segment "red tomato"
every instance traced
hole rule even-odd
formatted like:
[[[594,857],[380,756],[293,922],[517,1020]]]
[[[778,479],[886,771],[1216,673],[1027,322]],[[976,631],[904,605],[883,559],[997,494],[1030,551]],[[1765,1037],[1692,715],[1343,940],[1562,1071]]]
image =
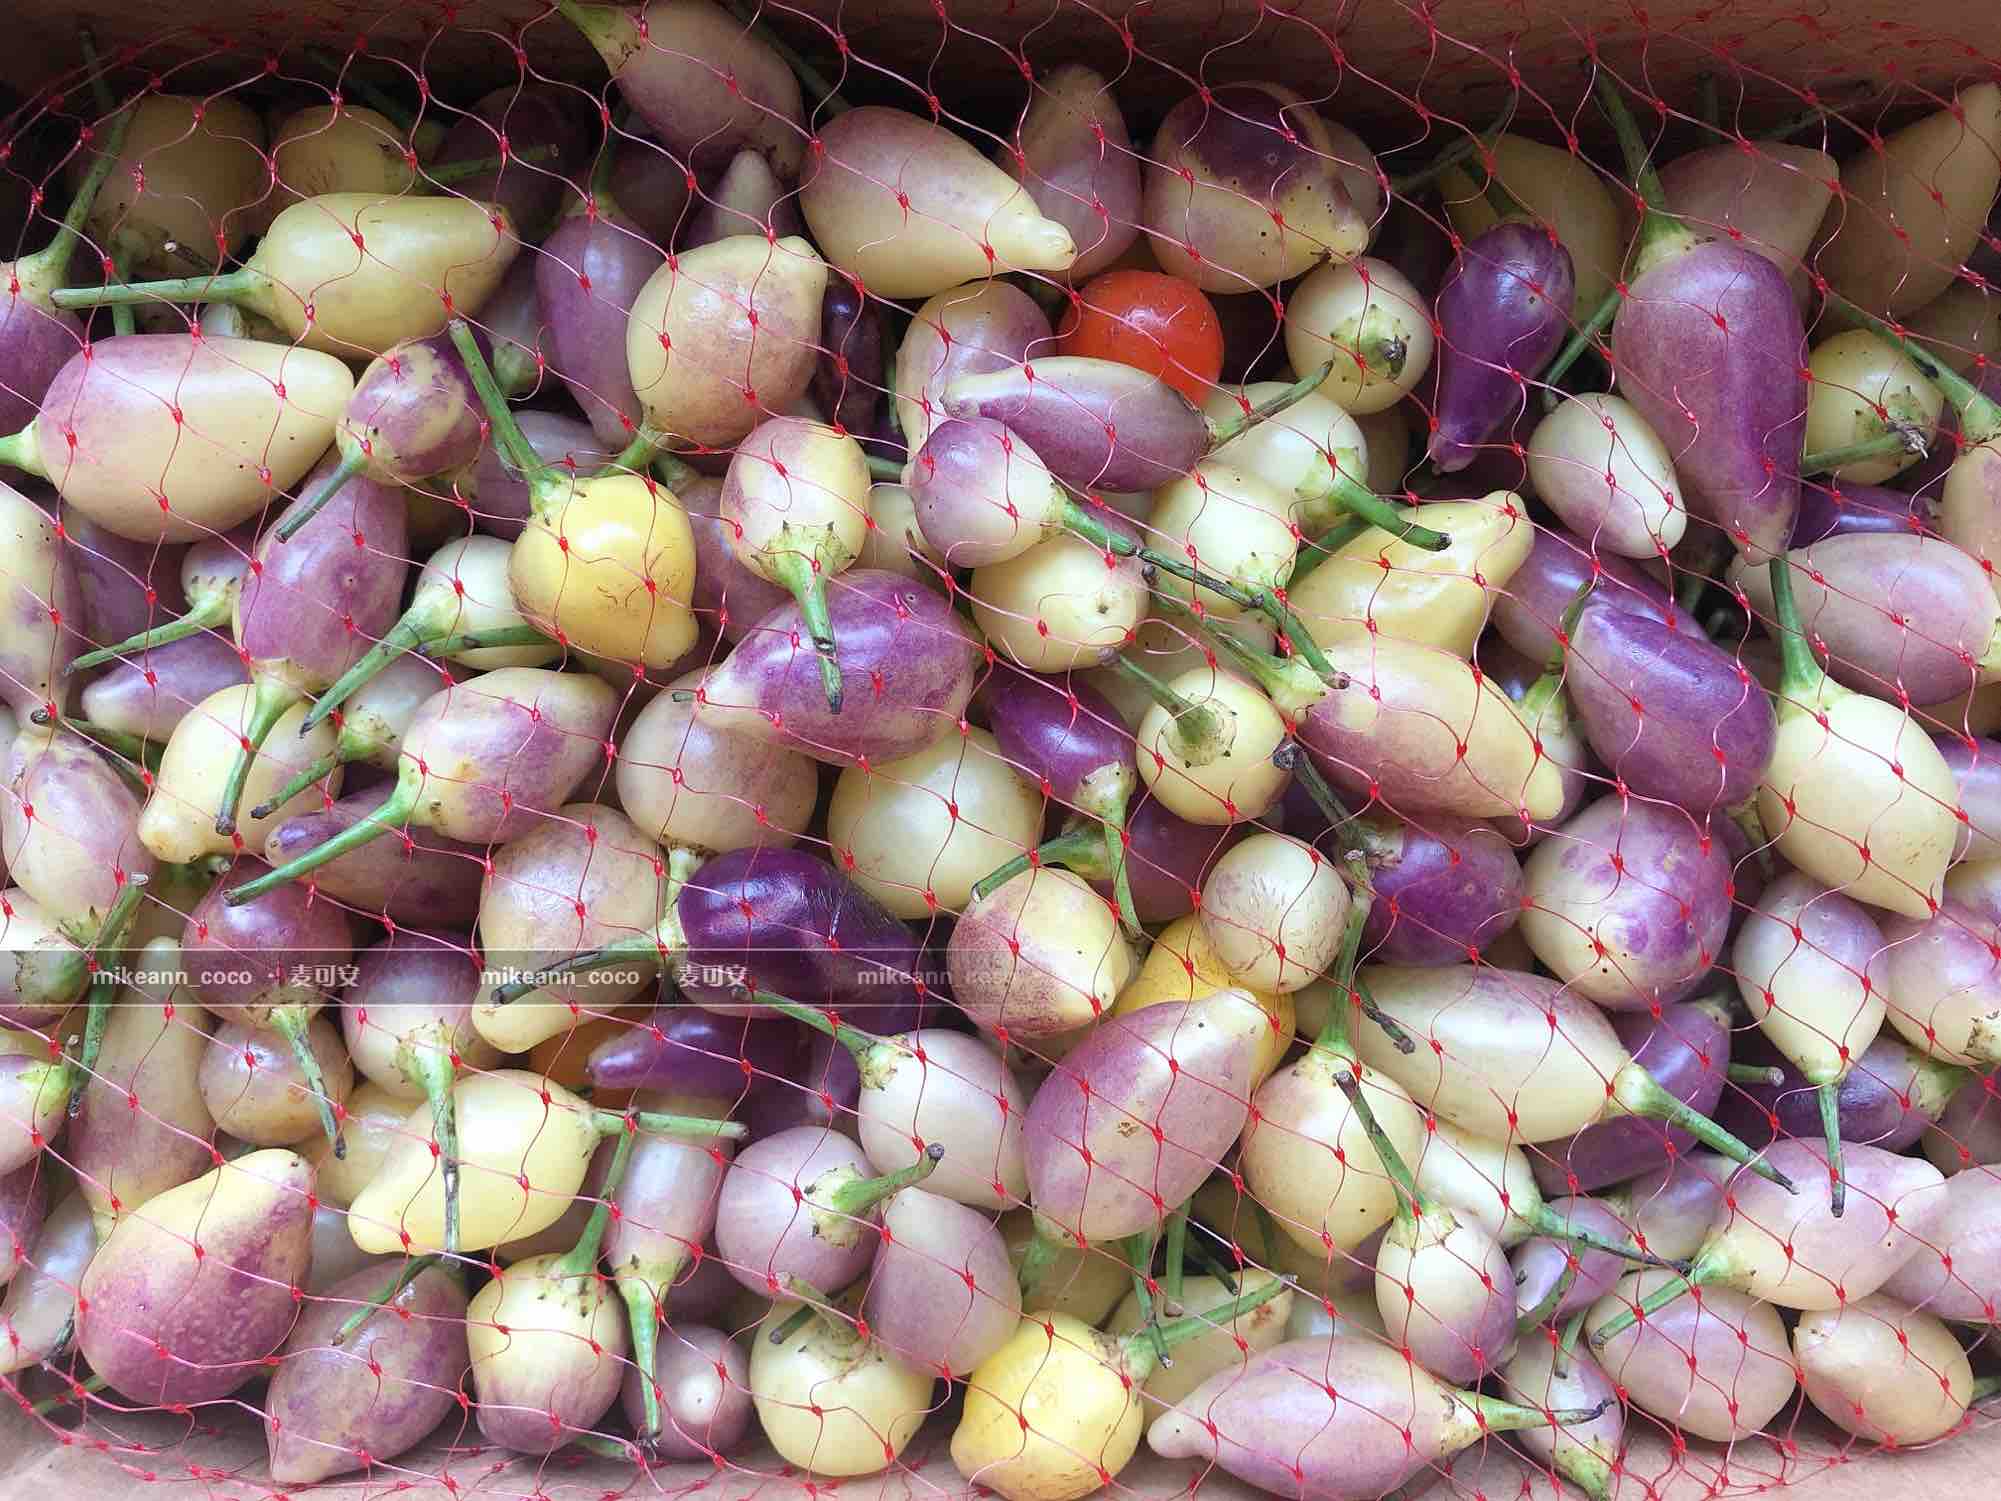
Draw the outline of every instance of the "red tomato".
[[[1106,359],[1149,371],[1199,406],[1211,391],[1221,371],[1224,349],[1222,326],[1214,307],[1200,289],[1186,281],[1157,272],[1112,269],[1086,283],[1065,313],[1058,331],[1058,354]]]

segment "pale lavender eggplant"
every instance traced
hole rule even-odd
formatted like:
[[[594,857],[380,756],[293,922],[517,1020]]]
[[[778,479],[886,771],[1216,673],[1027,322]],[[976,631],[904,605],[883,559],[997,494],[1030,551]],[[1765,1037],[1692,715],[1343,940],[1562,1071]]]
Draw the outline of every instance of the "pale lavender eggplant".
[[[350,1054],[360,1054],[367,1032],[400,1039],[423,1035],[425,1046],[435,1046],[439,1037],[463,1036],[470,1028],[470,1011],[480,992],[482,967],[466,936],[446,931],[397,926],[387,938],[360,950],[354,957],[341,997],[339,1023]]]
[[[307,1301],[283,1348],[262,1407],[272,1480],[282,1486],[299,1486],[392,1461],[424,1439],[459,1406],[459,1388],[470,1364],[462,1325],[468,1301],[461,1271],[437,1264],[423,1270],[338,1347],[332,1342],[337,1331],[357,1309],[379,1297],[398,1276],[395,1262],[364,1267]]]
[[[60,371],[85,343],[84,324],[74,313],[37,305],[26,296],[10,295],[0,285],[0,368],[7,372],[0,380],[0,433],[14,433],[28,426],[38,416],[46,393]]]
[[[1992,1325],[2001,1315],[2001,1173],[1989,1167],[1973,1167],[1947,1178],[1944,1188],[1944,1214],[1915,1254],[1878,1289],[1885,1296],[1949,1321]]]
[[[314,871],[313,881],[325,898],[370,913],[379,913],[402,922],[447,927],[470,927],[478,913],[486,848],[450,839],[413,823],[341,855]],[[357,823],[381,802],[379,791],[369,790],[346,797],[319,811],[294,817],[272,830],[263,855],[274,864],[287,863]]]
[[[916,522],[926,541],[954,568],[977,568],[1010,560],[1045,538],[1048,513],[1066,498],[1047,471],[1031,459],[1027,446],[1004,424],[991,418],[954,416],[934,424],[926,440],[909,464],[909,488]]]
[[[1824,479],[1805,481],[1789,547],[1796,550],[1838,535],[1877,534],[1921,534],[1931,530],[1929,505],[1917,496],[1884,487]]]
[[[1590,1421],[1530,1427],[1513,1434],[1514,1443],[1547,1466],[1553,1463],[1560,1473],[1579,1474],[1577,1484],[1591,1494],[1582,1481],[1619,1473],[1627,1421],[1619,1390],[1587,1350],[1573,1350],[1555,1359],[1551,1335],[1541,1332],[1534,1337],[1543,1343],[1532,1348],[1525,1339],[1518,1354],[1499,1374],[1499,1394],[1509,1401],[1540,1411],[1598,1411]],[[1455,1490],[1477,1494],[1481,1491],[1468,1475]],[[1484,1488],[1490,1498],[1504,1493],[1494,1484]],[[1522,1494],[1531,1494],[1531,1484],[1524,1480]]]
[[[1541,1322],[1561,1324],[1610,1290],[1627,1270],[1626,1260],[1614,1254],[1539,1235],[1516,1246],[1509,1257],[1515,1274],[1517,1312],[1522,1316],[1541,1305],[1576,1261],[1573,1282],[1544,1317]],[[1572,1225],[1619,1243],[1629,1239],[1627,1224],[1603,1204],[1589,1197],[1561,1197],[1547,1200],[1547,1207]]]
[[[820,668],[796,602],[789,601],[763,617],[703,685],[705,702],[727,709],[730,726],[764,738],[778,739],[816,760],[843,765],[861,757],[880,762],[913,754],[949,731],[969,703],[983,652],[975,635],[943,595],[896,573],[852,568],[827,582],[828,605],[846,694],[840,713],[830,711]]]
[[[1242,821],[1226,825],[1196,824],[1175,815],[1149,793],[1142,795],[1127,812],[1125,853],[1127,873],[1135,915],[1146,925],[1170,922],[1194,912],[1196,899],[1211,868],[1226,853],[1254,831],[1251,823]],[[1094,875],[1088,878],[1094,889],[1110,898],[1115,893],[1112,880]]]
[[[1065,275],[1074,285],[1113,265],[1138,239],[1142,205],[1141,165],[1115,94],[1106,78],[1079,64],[1061,64],[1040,78],[1015,134],[1012,149],[1001,152],[999,164],[1022,184],[1040,213],[1067,229],[1079,253]]]
[[[1899,1153],[1917,1142],[1948,1101],[1945,1091],[1927,1085],[1938,1068],[1901,1038],[1886,1030],[1876,1038],[1837,1087],[1839,1134],[1844,1144],[1869,1145]],[[1780,1138],[1821,1139],[1822,1129],[1818,1092],[1791,1063],[1758,1034],[1740,1043],[1738,1061],[1779,1070],[1782,1082],[1731,1082],[1715,1112],[1718,1121],[1757,1150]]]
[[[1691,1257],[1698,1248],[1723,1201],[1726,1188],[1738,1165],[1704,1148],[1675,1154],[1659,1166],[1631,1180],[1620,1191],[1625,1201],[1625,1220],[1637,1245],[1661,1257],[1673,1259]]]
[[[1558,645],[1554,631],[1584,583],[1596,576],[1597,584],[1591,599],[1597,607],[1609,605],[1673,624],[1678,631],[1700,636],[1699,622],[1675,605],[1667,588],[1629,559],[1598,552],[1573,533],[1552,523],[1539,523],[1530,553],[1495,602],[1491,622],[1506,643],[1536,663],[1547,663]]]
[[[1609,1018],[1620,1041],[1668,1093],[1699,1113],[1713,1113],[1722,1096],[1731,1059],[1731,1033],[1713,1009],[1703,1003],[1664,1006],[1657,1018],[1647,1011],[1615,1013]],[[1652,1120],[1624,1117],[1598,1122],[1568,1138],[1539,1145],[1529,1154],[1536,1179],[1546,1194],[1576,1195],[1591,1192],[1650,1172],[1686,1156],[1697,1144],[1687,1132]]]
[[[75,924],[87,935],[108,914],[132,877],[151,878],[159,863],[139,839],[138,826],[143,800],[94,743],[70,732],[48,735],[32,732],[19,735],[0,762],[0,855],[15,859],[14,880],[60,924]],[[61,859],[36,858],[31,878],[18,859],[31,834],[39,847],[46,840],[64,852]]]
[[[613,1209],[603,1242],[604,1263],[615,1277],[635,1326],[641,1318],[667,1314],[672,1283],[708,1240],[715,1226],[720,1188],[729,1164],[729,1143],[708,1143],[643,1132],[632,1148],[625,1172],[612,1194]],[[679,1097],[653,1097],[634,1102],[642,1109],[674,1109]]]
[[[720,1321],[742,1290],[713,1249],[709,1247],[698,1260],[693,1261],[674,1285],[668,1301],[675,1318],[713,1324]]]
[[[945,416],[944,393],[956,381],[1016,368],[1038,349],[1048,349],[1054,340],[1049,318],[1026,292],[1006,281],[981,285],[978,314],[970,317],[947,306],[949,329],[926,318],[912,319],[895,362],[900,378],[915,377],[918,389],[899,389],[912,402],[927,403],[929,422],[934,423]],[[905,436],[914,441],[924,436],[905,429]]]
[[[1054,356],[1011,365],[987,375],[961,375],[944,390],[943,407],[949,417],[989,417],[1017,431],[1059,480],[1080,489],[1128,492],[1156,489],[1186,474],[1210,447],[1209,425],[1201,412],[1179,393],[1144,370],[1110,361],[1079,356]]]
[[[77,699],[77,713],[90,725],[164,745],[186,714],[212,694],[250,681],[242,654],[226,633],[202,632],[107,663],[93,674]]]
[[[696,574],[691,604],[699,620],[718,629],[724,640],[734,643],[748,636],[764,617],[791,601],[790,591],[753,572],[736,556],[731,543],[733,525],[720,516],[723,480],[703,475],[686,484],[676,495],[686,511],[696,546]]]
[[[799,1128],[840,1131],[844,1124],[853,1125],[861,1092],[859,1069],[849,1049],[816,1030],[805,1039],[801,1061],[793,1074],[761,1076],[752,1084],[742,1116],[754,1140]]]
[[[63,538],[68,545],[81,611],[80,630],[92,644],[115,643],[161,624],[188,608],[181,582],[181,564],[186,547],[135,541],[116,535],[70,505],[58,508]]]
[[[0,699],[20,718],[67,698],[63,675],[70,662],[87,647],[73,628],[57,622],[77,619],[81,597],[70,549],[59,540],[53,520],[23,492],[0,480]]]
[[[333,985],[315,979],[322,967],[345,968],[353,954],[352,928],[346,912],[302,883],[288,883],[233,907],[223,900],[226,893],[266,873],[264,862],[244,855],[188,915],[181,940],[187,980],[204,1006],[226,1018],[262,1026],[277,1007],[300,1004],[315,1010],[332,997]]]
[[[832,866],[809,851],[759,846],[725,853],[704,864],[680,891],[675,907],[687,945],[679,988],[696,1003],[726,1005],[742,1002],[741,984],[806,1005],[838,1009],[866,1030],[887,1033],[918,1025],[920,946],[912,931]]]
[[[793,1080],[800,1077],[802,1042],[798,1025],[788,1020],[727,1015],[696,1006],[661,1004],[647,1021],[630,1023],[595,1047],[586,1061],[585,1076],[594,1088],[611,1090],[650,1089],[687,1095],[734,1098],[763,1078]]]
[[[1468,962],[1469,951],[1486,947],[1514,927],[1521,910],[1522,870],[1514,849],[1497,829],[1481,820],[1430,814],[1415,824],[1378,810],[1362,817],[1362,836],[1367,842],[1369,873],[1376,895],[1364,927],[1364,953],[1377,963],[1438,966]]]
[[[6,1286],[25,1261],[46,1217],[48,1172],[40,1160],[32,1160],[0,1177],[0,1287]]]
[[[1977,839],[1980,844],[1979,858],[2001,858],[2001,795],[2001,742],[1955,734],[1934,734],[1933,741],[1953,775],[1959,796],[1959,806],[1968,817],[1960,827],[1954,853],[1955,862],[1968,857]]]
[[[616,216],[570,213],[549,237],[536,258],[536,282],[551,365],[589,421],[600,445],[615,453],[624,449],[636,435],[645,413],[633,388],[626,357],[625,334],[630,310],[642,287],[665,261],[666,251]]]
[[[871,300],[845,276],[830,276],[823,298],[820,353],[809,388],[830,423],[860,439],[876,433],[887,386],[887,336],[881,304]]]
[[[1783,272],[1763,257],[1733,244],[1712,240],[1642,273],[1629,287],[1612,332],[1612,353],[1620,390],[1667,445],[1692,512],[1720,527],[1738,549],[1757,560],[1787,546],[1800,500],[1799,461],[1807,411],[1807,344],[1801,316]]]
[[[885,1233],[870,1273],[861,1311],[874,1337],[903,1361],[949,1380],[967,1377],[1010,1338],[1020,1321],[1020,1292],[1006,1243],[989,1214],[912,1186],[897,1193],[881,1211]]]
[[[466,486],[472,497],[474,525],[481,532],[510,542],[520,535],[531,512],[528,484],[506,467],[495,444],[483,446]],[[517,411],[517,421],[539,459],[585,476],[595,473],[614,457],[617,450],[607,451],[598,441],[589,423],[568,415],[534,410]]]
[[[1133,738],[1117,710],[1098,690],[1069,676],[1053,679],[999,663],[981,693],[987,722],[1001,753],[1029,782],[1039,784],[1044,796],[1074,806],[1087,780],[1110,769],[1132,776]]]
[[[750,1291],[767,1296],[784,1296],[792,1277],[828,1294],[846,1288],[867,1270],[881,1240],[876,1208],[847,1216],[823,1202],[838,1187],[876,1176],[857,1144],[837,1131],[804,1125],[762,1138],[741,1150],[723,1181],[716,1219],[716,1250],[737,1281]]]
[[[720,1330],[690,1321],[687,1315],[660,1330],[651,1377],[663,1422],[659,1432],[650,1436],[651,1452],[668,1461],[722,1460],[741,1447],[750,1430],[755,1408],[748,1381],[748,1360],[741,1344]],[[642,1374],[636,1365],[627,1371],[621,1390],[622,1408],[636,1431],[643,1428],[646,1416]],[[684,1298],[678,1294],[674,1300],[677,1313]]]
[[[779,178],[761,151],[747,148],[738,151],[723,171],[711,181],[691,207],[679,247],[684,251],[725,238],[748,234],[765,235],[774,240],[807,233],[799,208],[797,189]]]
[[[611,195],[638,229],[663,248],[676,246],[689,215],[689,205],[699,183],[684,161],[644,135],[630,134],[618,138],[608,187]]]
[[[1453,473],[1471,464],[1477,450],[1525,408],[1529,386],[1568,336],[1575,278],[1571,254],[1547,229],[1522,221],[1506,221],[1467,242],[1448,271],[1435,303],[1435,318],[1442,331],[1436,351],[1437,391],[1428,456],[1441,472]]]
[[[539,240],[557,214],[569,181],[587,173],[598,137],[595,100],[575,89],[539,83],[516,84],[490,91],[459,117],[447,134],[435,160],[439,166],[503,156],[502,165],[452,184],[451,191],[470,199],[500,204],[523,240]]]
[[[1189,1199],[1243,1130],[1258,1040],[1241,1032],[1225,1038],[1203,1000],[1160,1004],[1106,1017],[1056,1067],[1035,1093],[1022,1127],[1032,1202],[1039,1214],[1086,1241],[1107,1242],[1157,1226],[1168,1209]],[[1182,1057],[1200,1057],[1200,1066],[1182,1066]]]
[[[292,502],[259,541],[237,602],[235,635],[240,649],[256,671],[278,671],[302,687],[331,685],[397,622],[410,565],[407,531],[407,501],[401,487],[356,474],[287,541],[278,536],[286,518],[306,506],[339,462],[331,452],[301,486],[302,500]]]
[[[346,409],[343,449],[359,435],[370,442],[370,472],[394,483],[411,484],[464,470],[478,458],[486,437],[484,411],[450,335],[442,333],[398,344],[370,364],[358,381]],[[300,486],[300,495],[311,496],[331,470],[324,463]],[[488,334],[480,328],[473,334],[483,356],[491,366],[494,351]]]
[[[1843,685],[1881,697],[1895,698],[1899,687],[1916,704],[1939,704],[1968,692],[1980,681],[1975,665],[1988,647],[2001,614],[1984,567],[1951,542],[1908,532],[1833,536],[1791,554],[1794,588],[1803,627],[1824,644],[1828,674]],[[1762,568],[1742,578],[1755,618],[1769,620],[1769,585]]]
[[[2001,1091],[1992,1072],[1970,1077],[1956,1090],[1925,1139],[1925,1155],[1947,1175],[2001,1162]]]
[[[1590,604],[1580,615],[1568,653],[1565,685],[1575,720],[1601,761],[1638,797],[1666,801],[1699,816],[1740,803],[1754,792],[1772,755],[1777,733],[1776,715],[1761,684],[1739,661],[1694,630],[1675,629],[1651,613],[1636,613],[1608,604]]]
[[[529,396],[539,390],[548,363],[547,322],[542,313],[536,286],[538,255],[517,255],[497,288],[479,308],[479,324],[492,350],[490,362],[503,391],[509,395]],[[516,418],[528,415],[522,410]]]

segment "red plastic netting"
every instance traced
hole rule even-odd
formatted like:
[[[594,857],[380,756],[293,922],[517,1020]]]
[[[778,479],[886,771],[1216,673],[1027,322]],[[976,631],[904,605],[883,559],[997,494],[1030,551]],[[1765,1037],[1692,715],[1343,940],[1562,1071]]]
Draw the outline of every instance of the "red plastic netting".
[[[1860,1455],[1943,1446],[1863,1472],[1880,1485],[1986,1450],[2001,1162],[2001,698],[1995,697],[2001,413],[1993,404],[2001,91],[1980,48],[1907,23],[1799,15],[1469,18],[1367,0],[1340,14],[946,6],[869,16],[660,0],[644,13],[566,3],[543,14],[210,15],[207,29],[103,19],[96,39],[23,19],[50,59],[0,123],[0,236],[15,254],[0,308],[0,784],[0,1376],[21,1477],[271,1495],[331,1479],[384,1493],[1125,1496],[1689,1496],[1842,1483]]]

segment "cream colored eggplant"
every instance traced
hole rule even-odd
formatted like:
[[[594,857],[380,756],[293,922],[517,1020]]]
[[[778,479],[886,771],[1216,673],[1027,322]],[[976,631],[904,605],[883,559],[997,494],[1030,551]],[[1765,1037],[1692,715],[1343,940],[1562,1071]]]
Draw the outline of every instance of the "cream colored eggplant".
[[[1401,272],[1384,261],[1365,259],[1349,264],[1328,263],[1311,272],[1286,301],[1284,334],[1288,358],[1295,370],[1311,371],[1332,360],[1334,365],[1319,391],[1356,417],[1386,411],[1414,390],[1430,367],[1435,347],[1429,302]]]

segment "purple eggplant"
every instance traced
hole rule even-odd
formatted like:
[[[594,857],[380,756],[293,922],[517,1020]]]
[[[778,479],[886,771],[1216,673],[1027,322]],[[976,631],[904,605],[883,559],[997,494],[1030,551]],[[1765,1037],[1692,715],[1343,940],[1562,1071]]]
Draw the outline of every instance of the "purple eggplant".
[[[535,284],[538,256],[517,255],[500,284],[480,307],[480,323],[492,346],[491,366],[504,393],[511,397],[527,397],[539,391],[547,362],[547,321],[542,314]]]
[[[1064,276],[1075,286],[1123,257],[1138,237],[1142,208],[1141,164],[1111,83],[1089,67],[1065,62],[1039,78],[1010,146],[996,156],[1001,168],[1021,182],[1043,216],[1066,227],[1078,254]]]
[[[519,537],[530,515],[530,493],[525,479],[507,467],[497,445],[487,444],[460,487],[472,504],[474,524],[480,532],[508,541]],[[516,414],[518,424],[539,458],[586,477],[610,463],[617,451],[603,448],[589,424],[572,416],[524,409]]]
[[[1033,352],[1053,345],[1053,332],[1047,316],[1028,294],[1008,281],[990,280],[941,293],[927,301],[912,319],[896,354],[895,384],[898,423],[911,453],[922,447],[933,425],[945,417],[944,394],[959,379],[990,374],[1018,366]]]
[[[126,734],[163,742],[186,714],[210,695],[250,681],[240,652],[226,637],[207,631],[140,652],[109,667],[86,686],[78,702],[85,721]]]
[[[1804,483],[1800,504],[1789,546],[1796,550],[1837,535],[1925,533],[1930,530],[1930,506],[1918,496],[1879,486],[1829,480]]]
[[[682,160],[643,135],[622,135],[616,144],[608,187],[611,195],[643,234],[662,247],[675,246],[688,216],[689,203],[699,187],[697,177]]]
[[[1525,1317],[1533,1310],[1540,1313],[1539,1322],[1561,1324],[1611,1289],[1628,1268],[1625,1260],[1611,1252],[1539,1235],[1515,1247],[1509,1256],[1515,1275],[1517,1311]],[[1620,1244],[1630,1239],[1630,1229],[1610,1208],[1589,1197],[1560,1197],[1546,1201],[1546,1208],[1566,1222]],[[1572,1277],[1569,1288],[1558,1293],[1558,1285],[1568,1273]]]
[[[792,1074],[759,1078],[750,1093],[744,1118],[754,1140],[802,1127],[839,1132],[853,1123],[861,1093],[860,1071],[849,1049],[826,1034],[815,1031],[805,1041],[802,1060]]]
[[[393,829],[390,835],[340,855],[315,871],[314,881],[321,893],[333,901],[403,922],[449,927],[470,927],[478,913],[486,847],[445,837],[413,822]],[[264,856],[274,865],[284,864],[362,822],[382,801],[378,791],[363,791],[330,804],[320,812],[295,817],[276,827],[265,844]]]
[[[947,416],[991,418],[1017,431],[1061,481],[1084,490],[1139,491],[1156,489],[1185,475],[1212,446],[1211,422],[1182,395],[1144,370],[1106,360],[1075,356],[1057,356],[1013,365],[985,375],[961,375],[944,391],[943,404]]]
[[[1226,825],[1198,824],[1179,817],[1148,791],[1129,809],[1125,830],[1124,851],[1133,912],[1143,925],[1171,922],[1193,912],[1200,890],[1214,864],[1254,830],[1249,820]],[[1116,892],[1109,873],[1085,874],[1099,894],[1112,898]]]
[[[118,535],[83,513],[67,506],[58,508],[62,539],[67,543],[81,608],[80,630],[93,644],[120,641],[161,623],[163,618],[177,616],[187,607],[180,576],[185,548],[155,543],[136,542]]]
[[[758,847],[725,853],[704,864],[682,889],[675,905],[686,947],[679,975],[680,989],[698,1004],[728,1005],[743,1001],[742,986],[764,990],[805,1005],[838,1009],[872,1032],[892,1032],[918,1024],[920,946],[908,927],[889,915],[851,881],[816,855],[800,850]]]
[[[697,560],[691,604],[701,622],[715,627],[726,642],[740,642],[768,615],[791,602],[789,591],[753,572],[736,555],[731,543],[732,525],[720,516],[723,480],[700,476],[676,492],[685,510],[695,543]]]
[[[782,238],[806,234],[796,189],[778,177],[762,152],[748,147],[738,151],[723,171],[710,182],[692,207],[679,240],[683,251],[739,235]]]
[[[840,713],[830,711],[820,665],[796,602],[788,602],[765,616],[701,687],[701,702],[718,722],[762,740],[780,740],[815,759],[842,766],[864,756],[877,762],[898,759],[921,749],[951,730],[970,700],[982,651],[976,637],[943,595],[900,575],[876,570],[851,569],[828,582],[829,615],[840,649],[839,668],[846,689]]]
[[[1438,383],[1428,457],[1444,473],[1465,469],[1479,448],[1526,405],[1528,385],[1554,355],[1568,333],[1575,278],[1571,255],[1548,228],[1510,219],[1467,242],[1448,271],[1434,311],[1442,332],[1435,357]]]
[[[1364,815],[1354,827],[1365,851],[1375,896],[1364,928],[1363,953],[1376,963],[1435,966],[1461,963],[1512,929],[1521,914],[1523,881],[1521,866],[1511,845],[1493,826],[1480,820],[1431,815],[1410,823],[1380,810]]]
[[[1959,794],[1959,807],[1967,816],[1960,828],[1953,861],[1985,861],[2001,858],[2001,742],[1959,734],[1936,734],[1932,740],[1951,771]]]
[[[479,201],[500,204],[520,236],[531,243],[542,238],[558,211],[568,180],[586,168],[596,139],[594,100],[573,88],[537,83],[515,83],[487,93],[457,119],[445,137],[433,164],[437,168],[499,156],[499,166],[453,183],[453,191]]]
[[[1844,1144],[1874,1145],[1898,1153],[1913,1145],[1945,1110],[1953,1091],[1966,1077],[1964,1071],[1928,1058],[1887,1030],[1876,1038],[1838,1085],[1837,1102],[1840,1138]],[[1783,1138],[1821,1139],[1822,1123],[1816,1085],[1808,1082],[1783,1054],[1757,1034],[1745,1037],[1739,1046],[1739,1062],[1776,1071],[1777,1081],[1741,1080],[1731,1083],[1716,1111],[1719,1122],[1757,1149]]]
[[[1654,616],[1594,602],[1582,611],[1567,652],[1565,685],[1575,718],[1593,750],[1632,794],[1671,803],[1699,816],[1740,803],[1756,790],[1773,751],[1778,729],[1768,694],[1741,662],[1714,645],[1698,631],[1677,630]]]
[[[1731,1031],[1718,1012],[1706,1003],[1663,1006],[1657,1016],[1645,1011],[1617,1013],[1610,1020],[1621,1042],[1662,1087],[1699,1114],[1713,1113],[1723,1093],[1731,1054]],[[1627,1117],[1598,1122],[1566,1139],[1545,1143],[1529,1154],[1538,1184],[1550,1195],[1589,1193],[1650,1171],[1692,1152],[1696,1139],[1680,1129],[1651,1120]]]
[[[1585,582],[1597,579],[1592,601],[1598,605],[1610,605],[1669,623],[1678,631],[1700,636],[1701,625],[1674,603],[1667,588],[1633,561],[1599,550],[1559,525],[1539,525],[1530,554],[1494,602],[1493,623],[1500,637],[1535,663],[1547,662],[1557,647],[1556,628]]]
[[[1945,1181],[1945,1215],[1914,1253],[1878,1290],[1898,1302],[1950,1321],[1991,1326],[2001,1314],[2001,1207],[2001,1173],[1981,1166],[1954,1174]]]
[[[535,263],[538,298],[547,326],[546,343],[552,366],[588,420],[600,444],[616,454],[634,439],[645,414],[632,384],[626,357],[625,333],[631,308],[642,287],[666,260],[666,250],[631,227],[622,214],[592,199],[587,206],[573,209],[543,245]]]
[[[48,1174],[38,1157],[0,1177],[0,1287],[6,1286],[25,1263],[31,1246],[40,1232],[46,1216]]]
[[[744,1346],[720,1330],[691,1322],[702,1315],[690,1306],[688,1296],[677,1286],[671,1301],[675,1320],[661,1332],[650,1373],[637,1364],[626,1374],[621,1391],[622,1408],[637,1432],[647,1435],[648,1397],[657,1404],[660,1425],[646,1438],[652,1452],[665,1459],[719,1462],[739,1448],[750,1431],[755,1413]],[[720,1264],[711,1256],[702,1264],[720,1271]]]
[[[646,1089],[733,1099],[764,1078],[791,1080],[799,1077],[803,1037],[791,1021],[726,1015],[697,1006],[665,1004],[657,1007],[648,1021],[627,1025],[595,1047],[586,1061],[585,1076],[595,1088],[609,1090]]]
[[[875,434],[887,381],[887,338],[881,304],[869,299],[858,284],[845,277],[831,277],[822,302],[821,350],[810,389],[829,421],[838,429],[862,438]]]
[[[1603,75],[1598,92],[1616,121],[1630,171],[1647,206],[1634,266],[1611,336],[1612,359],[1621,392],[1669,447],[1691,511],[1721,528],[1741,553],[1757,562],[1787,547],[1800,503],[1799,467],[1807,413],[1807,342],[1801,316],[1785,274],[1767,258],[1727,240],[1703,240],[1666,212],[1664,195],[1616,82]]]

